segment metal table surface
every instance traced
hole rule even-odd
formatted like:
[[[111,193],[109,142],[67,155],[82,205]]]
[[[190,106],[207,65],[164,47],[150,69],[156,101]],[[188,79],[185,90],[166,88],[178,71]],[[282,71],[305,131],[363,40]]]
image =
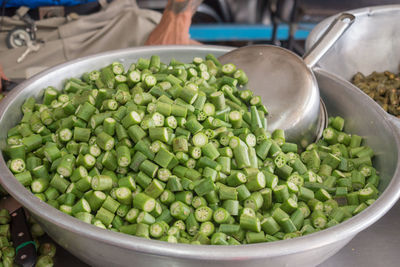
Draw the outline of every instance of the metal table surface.
[[[317,267],[336,267],[340,266],[345,267],[375,267],[380,266],[391,267],[400,266],[400,201],[398,201],[394,207],[382,218],[378,222],[359,234],[346,246],[336,254]],[[55,263],[55,267],[84,267],[88,266],[65,250],[59,247],[57,251]]]

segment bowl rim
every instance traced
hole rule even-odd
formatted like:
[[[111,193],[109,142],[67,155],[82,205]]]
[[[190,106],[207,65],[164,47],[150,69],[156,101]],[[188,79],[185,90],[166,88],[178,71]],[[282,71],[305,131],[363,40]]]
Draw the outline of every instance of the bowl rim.
[[[147,254],[177,258],[222,261],[233,260],[242,261],[250,259],[257,259],[281,256],[305,251],[324,246],[347,239],[349,240],[383,216],[396,202],[400,195],[400,157],[399,155],[393,177],[385,190],[373,204],[360,214],[338,225],[316,233],[293,239],[274,242],[233,246],[199,246],[187,244],[174,244],[141,238],[98,228],[83,222],[52,207],[37,198],[16,180],[7,166],[2,153],[0,153],[0,182],[13,197],[31,212],[40,217],[48,223],[55,224],[62,229],[73,232],[78,235],[114,246]],[[232,47],[214,46],[153,46],[139,47],[117,50],[97,54],[74,60],[58,65],[36,75],[20,84],[6,97],[0,102],[0,121],[4,120],[4,113],[18,95],[30,84],[55,71],[80,62],[85,62],[97,57],[117,55],[122,53],[139,52],[151,52],[184,50],[191,51],[228,52]],[[390,121],[383,110],[374,108],[375,111],[385,124],[392,129],[398,151],[400,146],[400,132]],[[328,72],[316,69],[333,80],[337,78]],[[341,79],[336,81],[347,86]],[[351,86],[349,90],[355,90]],[[361,93],[358,89],[356,93]]]

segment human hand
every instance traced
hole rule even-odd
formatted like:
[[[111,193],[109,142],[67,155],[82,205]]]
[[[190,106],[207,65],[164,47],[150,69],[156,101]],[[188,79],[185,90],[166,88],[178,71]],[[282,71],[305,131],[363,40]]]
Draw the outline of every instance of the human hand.
[[[9,79],[5,76],[2,65],[0,63],[0,93],[2,90],[2,80],[7,80]]]
[[[202,0],[169,0],[163,14],[161,21],[151,33],[146,41],[146,45],[163,45],[180,44],[184,45],[193,44],[199,44],[198,42],[190,39],[189,30],[191,24],[191,20],[193,15],[196,11],[197,7],[201,4]]]

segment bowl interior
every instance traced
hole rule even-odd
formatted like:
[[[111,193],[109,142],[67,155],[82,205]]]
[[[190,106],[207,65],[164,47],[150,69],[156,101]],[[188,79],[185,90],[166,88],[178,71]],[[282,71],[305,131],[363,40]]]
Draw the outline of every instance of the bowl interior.
[[[385,112],[380,108],[378,104],[354,86],[348,86],[347,82],[339,80],[325,70],[317,69],[315,72],[321,92],[322,97],[325,101],[329,116],[342,116],[345,120],[345,131],[349,133],[360,135],[364,138],[364,144],[369,146],[374,149],[375,155],[373,161],[373,165],[379,172],[381,179],[379,189],[381,192],[385,190],[395,174],[398,157],[398,144],[396,139],[397,131],[389,125],[381,122],[381,119],[375,115],[379,114],[385,117]],[[343,91],[344,84],[348,87]]]

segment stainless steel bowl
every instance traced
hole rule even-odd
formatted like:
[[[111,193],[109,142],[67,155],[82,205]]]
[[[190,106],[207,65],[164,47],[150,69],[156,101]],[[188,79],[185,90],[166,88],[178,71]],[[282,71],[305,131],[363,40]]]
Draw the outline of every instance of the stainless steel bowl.
[[[348,11],[356,17],[353,24],[323,57],[318,62],[317,66],[349,81],[357,71],[367,74],[376,71],[382,72],[386,70],[397,72],[399,71],[400,55],[400,27],[398,27],[398,19],[400,15],[400,5],[384,5],[382,6],[369,7]],[[311,32],[306,41],[306,50],[309,50],[313,45],[325,31],[338,14],[328,18],[319,23]]]
[[[315,74],[318,81],[322,96],[330,115],[341,115],[347,119],[346,130],[364,136],[367,142],[376,152],[375,165],[380,172],[382,179],[380,187],[384,192],[376,202],[363,212],[339,225],[317,233],[291,240],[239,246],[200,246],[170,243],[144,239],[104,230],[82,222],[49,206],[35,197],[17,181],[7,167],[4,158],[0,155],[0,181],[7,191],[32,213],[50,236],[73,254],[89,264],[96,266],[226,266],[232,267],[250,266],[311,266],[319,264],[342,248],[358,233],[379,219],[389,210],[400,196],[400,160],[399,156],[400,136],[383,111],[369,98],[357,89],[323,71],[316,69]],[[64,80],[72,76],[79,77],[84,71],[100,68],[116,60],[122,60],[128,63],[142,57],[147,57],[153,54],[159,54],[162,60],[167,61],[173,57],[182,61],[190,61],[194,55],[203,56],[210,52],[218,56],[230,50],[226,47],[206,46],[171,46],[167,47],[149,47],[121,50],[88,57],[63,64],[48,70],[28,80],[15,89],[0,103],[0,148],[4,149],[7,131],[21,119],[20,106],[28,96],[40,97],[43,87],[50,85],[60,88]],[[262,92],[256,92],[263,97],[268,97]]]
[[[316,65],[340,78],[350,82],[353,76],[358,72],[368,75],[374,71],[382,72],[387,70],[398,73],[400,64],[400,27],[398,27],[398,19],[400,15],[400,5],[384,5],[364,8],[348,11],[356,17],[355,21],[352,25]],[[313,45],[326,30],[337,15],[324,19],[311,32],[306,41],[306,50],[310,50]]]

